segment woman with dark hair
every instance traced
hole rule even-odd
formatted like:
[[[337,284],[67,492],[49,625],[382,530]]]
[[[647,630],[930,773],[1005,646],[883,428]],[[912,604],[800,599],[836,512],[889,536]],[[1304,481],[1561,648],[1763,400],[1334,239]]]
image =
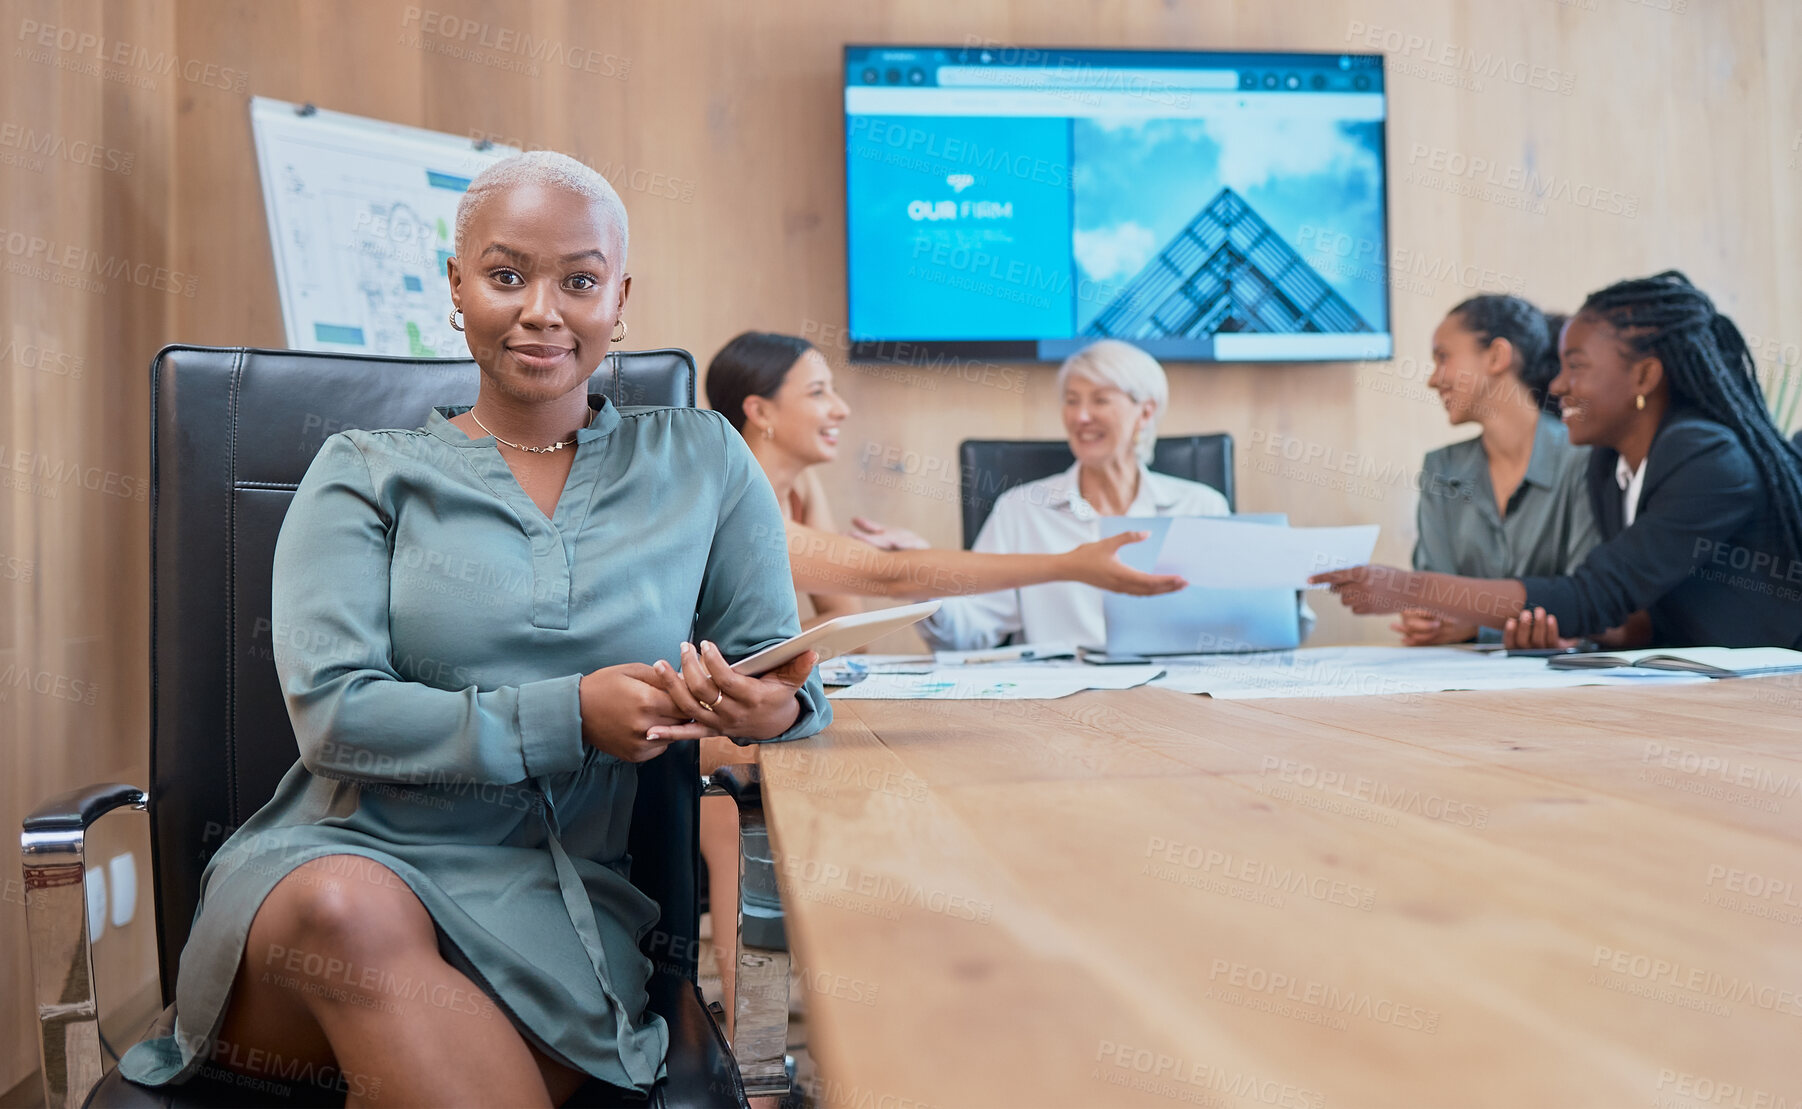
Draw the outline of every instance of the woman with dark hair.
[[[1575,569],[1599,539],[1589,505],[1584,476],[1590,450],[1572,446],[1547,387],[1559,370],[1557,339],[1564,317],[1549,317],[1520,297],[1482,294],[1454,306],[1434,332],[1432,347],[1434,370],[1427,384],[1439,394],[1451,424],[1479,423],[1481,435],[1428,453],[1422,467],[1413,569],[1482,578],[1568,574]],[[1404,609],[1394,627],[1408,645],[1432,645],[1480,639],[1499,641],[1499,633],[1419,609]]]
[[[917,536],[858,517],[851,536],[832,534],[830,513],[811,468],[836,458],[840,427],[850,411],[833,389],[831,367],[813,345],[793,336],[746,332],[728,343],[710,364],[704,385],[708,402],[741,432],[775,491],[787,519],[787,556],[797,590],[815,598],[817,621],[847,595],[921,599],[976,594],[1054,581],[1077,581],[1112,591],[1144,595],[1171,592],[1186,584],[1179,577],[1143,574],[1126,566],[1114,555],[1120,546],[1146,538],[1147,532],[1132,532],[1056,554],[1005,555],[927,547]]]
[[[732,339],[710,362],[704,385],[707,402],[739,430],[775,491],[786,520],[787,561],[797,593],[808,595],[813,607],[812,623],[859,609],[854,596],[920,599],[971,595],[1060,581],[1076,581],[1109,590],[1143,595],[1175,591],[1187,584],[1179,577],[1144,574],[1121,563],[1114,553],[1123,545],[1146,538],[1147,532],[1132,532],[1055,554],[1003,554],[928,548],[917,536],[858,517],[851,536],[834,534],[832,517],[812,468],[836,458],[840,428],[850,409],[833,389],[831,368],[822,354],[803,338],[747,331]],[[708,862],[710,903],[723,909],[737,900],[737,830],[735,805],[729,798],[702,798],[700,824],[703,856]],[[729,1030],[733,1013],[733,929],[716,925],[713,934]],[[750,753],[718,737],[702,743],[701,758],[704,772],[726,762],[750,762]]]
[[[709,404],[742,434],[775,491],[787,519],[801,526],[830,534],[838,530],[814,467],[836,459],[840,428],[850,411],[834,389],[830,366],[809,341],[795,336],[763,332],[743,332],[722,348],[710,363],[705,386]],[[851,535],[883,550],[922,549],[929,544],[905,529],[889,529],[864,518],[853,518]],[[861,610],[858,603],[842,593],[810,593],[812,614],[803,613],[803,626]]]
[[[1751,356],[1737,327],[1679,272],[1669,271],[1651,277],[1624,281],[1592,294],[1563,331],[1561,371],[1551,384],[1573,442],[1593,446],[1586,479],[1602,541],[1572,574],[1494,580],[1366,566],[1315,576],[1357,613],[1374,613],[1416,607],[1502,630],[1509,646],[1569,646],[1567,635],[1609,638],[1611,646],[1802,646],[1802,454],[1783,438],[1766,409]],[[1640,609],[1648,614],[1637,630],[1624,625]]]

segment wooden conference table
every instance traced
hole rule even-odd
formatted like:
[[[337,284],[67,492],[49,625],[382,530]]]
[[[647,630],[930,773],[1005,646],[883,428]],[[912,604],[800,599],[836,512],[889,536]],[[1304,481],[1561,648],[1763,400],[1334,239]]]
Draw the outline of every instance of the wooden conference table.
[[[1766,1106],[1802,1104],[1802,682],[1791,676],[1649,690],[1605,689],[1223,702],[1150,688],[1034,702],[835,701],[836,723],[819,737],[761,750],[767,813],[824,1106],[1280,1106]]]

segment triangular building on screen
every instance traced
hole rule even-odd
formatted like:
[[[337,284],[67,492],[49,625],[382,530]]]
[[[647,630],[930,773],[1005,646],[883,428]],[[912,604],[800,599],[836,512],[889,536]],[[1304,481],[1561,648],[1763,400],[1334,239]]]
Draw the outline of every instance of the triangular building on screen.
[[[1373,331],[1370,325],[1232,188],[1222,188],[1085,328],[1083,335],[1127,340],[1208,336],[1218,333],[1341,333]]]

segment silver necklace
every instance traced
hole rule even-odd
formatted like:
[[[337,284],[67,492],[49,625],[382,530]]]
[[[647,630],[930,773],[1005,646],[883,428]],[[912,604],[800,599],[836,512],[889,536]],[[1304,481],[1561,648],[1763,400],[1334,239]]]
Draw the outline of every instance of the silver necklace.
[[[557,451],[575,443],[577,439],[573,436],[564,441],[545,446],[525,446],[508,441],[495,434],[477,417],[472,406],[469,412],[471,417],[485,433],[505,445],[521,451],[535,453],[549,453]],[[599,410],[591,410],[590,420],[583,427],[590,427]]]

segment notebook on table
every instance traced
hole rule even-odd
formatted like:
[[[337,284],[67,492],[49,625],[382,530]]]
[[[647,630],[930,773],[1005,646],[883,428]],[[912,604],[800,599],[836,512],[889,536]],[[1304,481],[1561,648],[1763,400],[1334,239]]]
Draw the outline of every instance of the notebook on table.
[[[1548,667],[1565,670],[1598,669],[1622,667],[1695,673],[1717,678],[1750,676],[1802,671],[1802,651],[1773,647],[1736,648],[1714,647],[1660,648],[1554,656],[1548,660]]]

